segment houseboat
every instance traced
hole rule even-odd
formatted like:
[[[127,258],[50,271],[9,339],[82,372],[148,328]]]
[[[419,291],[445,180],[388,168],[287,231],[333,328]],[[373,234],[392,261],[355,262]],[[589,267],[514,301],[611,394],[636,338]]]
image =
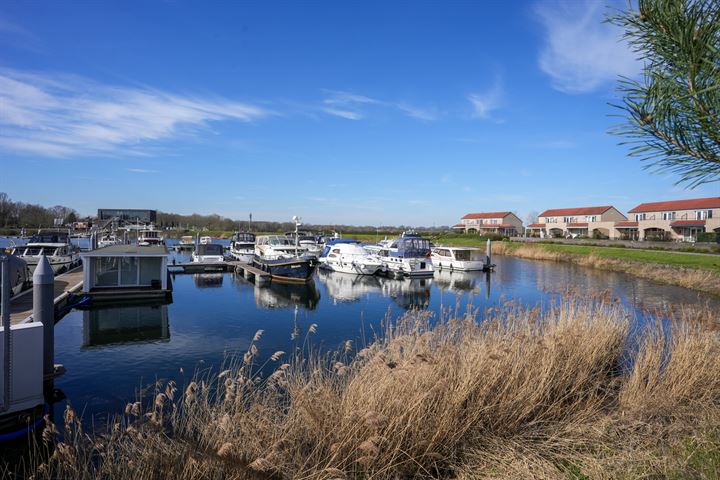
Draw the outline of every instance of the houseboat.
[[[364,249],[359,241],[350,239],[335,239],[327,242],[318,260],[320,263],[320,268],[338,272],[363,275],[373,275],[385,269],[382,259],[379,256]]]
[[[383,262],[387,273],[397,276],[422,277],[433,276],[433,264],[431,258],[431,248],[429,240],[424,239],[418,234],[414,232],[404,232],[401,236],[395,239],[381,242],[377,245],[368,247],[371,252],[376,252]]]
[[[129,245],[115,245],[87,252],[80,253],[84,263],[83,280],[83,286],[84,294],[91,296],[95,300],[129,300],[169,299],[171,292],[171,285],[168,273],[168,250],[164,244],[143,246]]]
[[[46,230],[42,230],[30,238],[27,244],[19,246],[11,247],[10,253],[20,258],[26,262],[31,275],[33,273],[42,255],[46,256],[55,274],[59,274],[80,265],[79,247],[71,244],[68,232]]]
[[[238,261],[248,264],[252,263],[255,253],[255,248],[256,236],[251,233],[245,233],[237,232],[232,237],[230,245],[230,255]]]

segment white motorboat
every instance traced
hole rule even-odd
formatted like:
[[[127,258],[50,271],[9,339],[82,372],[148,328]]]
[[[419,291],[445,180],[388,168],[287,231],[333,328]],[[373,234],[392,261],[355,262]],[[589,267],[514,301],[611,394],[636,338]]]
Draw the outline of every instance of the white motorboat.
[[[224,250],[222,245],[210,243],[197,245],[192,254],[192,261],[205,263],[212,262],[224,262]]]
[[[97,248],[103,248],[109,246],[115,245],[119,245],[125,242],[114,233],[104,235],[98,239],[97,244]]]
[[[230,255],[238,261],[248,264],[252,263],[255,252],[255,244],[256,238],[254,234],[237,232],[232,237],[230,245]]]
[[[468,247],[460,247],[438,246],[432,249],[432,257],[433,265],[438,269],[444,269],[468,271],[481,271],[486,269],[487,261],[486,255],[480,249]]]
[[[140,246],[157,245],[164,244],[164,239],[162,235],[161,236],[161,231],[157,229],[151,224],[144,227],[138,231],[138,237],[137,244]]]
[[[365,247],[372,252],[376,252],[383,262],[386,268],[388,274],[392,273],[396,276],[425,277],[433,275],[433,264],[431,258],[431,249],[429,240],[422,238],[419,234],[412,232],[404,232],[401,236],[396,239],[381,242],[373,246]]]
[[[33,273],[42,255],[46,256],[53,270],[57,274],[69,270],[80,264],[79,248],[70,243],[69,234],[66,232],[46,230],[32,236],[26,245],[11,247],[10,253],[24,260],[27,264],[30,274]]]
[[[295,244],[294,240],[284,235],[268,235],[257,237],[254,251],[256,255],[269,260],[288,259],[301,256],[305,250]]]
[[[353,274],[366,275],[373,275],[385,269],[383,261],[378,255],[371,253],[363,248],[359,241],[348,239],[335,239],[327,242],[323,251],[318,260],[321,268],[333,271]]]
[[[199,242],[201,245],[210,244],[212,243],[212,237],[208,236],[204,236],[199,238]]]
[[[194,240],[193,236],[187,235],[185,236],[181,236],[179,243],[180,246],[188,247],[189,246],[194,246]]]

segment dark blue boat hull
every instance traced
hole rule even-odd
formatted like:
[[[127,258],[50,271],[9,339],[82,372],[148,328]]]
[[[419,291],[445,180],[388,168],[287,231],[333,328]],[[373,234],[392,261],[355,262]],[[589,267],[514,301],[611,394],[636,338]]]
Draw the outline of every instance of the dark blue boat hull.
[[[253,262],[253,266],[270,274],[273,280],[298,283],[309,282],[315,270],[316,262],[312,259],[296,258],[290,259],[270,260],[255,256]]]

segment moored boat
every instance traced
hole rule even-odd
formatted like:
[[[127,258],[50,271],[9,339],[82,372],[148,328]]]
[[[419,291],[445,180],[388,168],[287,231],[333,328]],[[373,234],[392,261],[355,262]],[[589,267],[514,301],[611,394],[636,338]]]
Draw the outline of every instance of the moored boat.
[[[219,262],[224,262],[224,251],[223,246],[219,244],[208,243],[206,244],[198,244],[192,254],[192,261],[196,263]]]
[[[30,238],[27,244],[11,247],[10,253],[24,260],[27,264],[30,274],[33,273],[42,255],[46,256],[53,270],[57,274],[69,270],[80,264],[80,259],[78,247],[70,243],[69,233],[63,231],[41,230]]]
[[[433,265],[438,269],[445,269],[467,271],[480,271],[486,269],[486,257],[482,250],[475,248],[463,247],[436,246],[432,251],[432,257]]]
[[[160,231],[155,228],[153,224],[149,224],[138,231],[138,238],[137,242],[138,246],[160,245],[164,244],[164,239]]]
[[[378,256],[382,259],[388,273],[392,273],[396,276],[425,277],[433,275],[433,264],[431,258],[431,248],[430,243],[427,239],[423,239],[419,234],[412,232],[404,232],[401,236],[393,240],[385,241],[381,242],[377,245],[367,248],[373,252],[377,252]]]
[[[320,263],[320,268],[338,272],[363,275],[373,275],[385,269],[383,261],[379,256],[364,249],[359,241],[350,239],[335,239],[327,242],[323,251],[318,260]]]
[[[315,269],[316,259],[308,257],[303,257],[304,249],[293,243],[290,238],[281,235],[257,236],[255,247],[255,255],[253,259],[253,266],[270,274],[273,280],[292,282],[306,282],[310,280]]]
[[[249,264],[252,263],[255,253],[255,245],[256,237],[254,234],[250,233],[237,232],[232,236],[230,246],[230,255],[237,260],[243,263]]]
[[[32,280],[28,268],[27,263],[21,258],[11,254],[6,254],[8,264],[10,285],[10,296],[18,294],[27,286],[29,286]],[[0,294],[1,296],[3,286],[0,280]]]

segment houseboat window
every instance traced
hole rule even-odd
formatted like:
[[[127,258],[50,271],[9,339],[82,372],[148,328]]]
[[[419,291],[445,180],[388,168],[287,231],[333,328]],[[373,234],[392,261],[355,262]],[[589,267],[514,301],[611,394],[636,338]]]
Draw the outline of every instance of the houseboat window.
[[[140,280],[139,284],[144,286],[151,285],[153,281],[160,281],[162,258],[156,257],[143,257],[140,262]]]
[[[138,279],[138,257],[120,257],[120,285],[137,285]]]
[[[43,254],[46,256],[52,256],[56,254],[56,248],[47,248],[47,247],[43,249]]]
[[[25,255],[34,256],[40,255],[40,253],[42,249],[41,247],[28,247],[25,253]]]
[[[118,258],[114,257],[97,257],[95,260],[95,286],[101,287],[118,286],[118,273],[119,269],[118,262]]]

